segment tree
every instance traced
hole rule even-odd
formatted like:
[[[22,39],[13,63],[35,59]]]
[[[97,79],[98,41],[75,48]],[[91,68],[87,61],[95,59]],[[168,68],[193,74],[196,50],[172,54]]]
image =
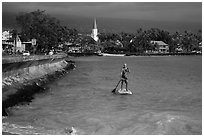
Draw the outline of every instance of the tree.
[[[19,32],[15,29],[14,28],[11,32],[12,36],[11,40],[15,40],[16,36],[17,38],[18,33]]]
[[[21,36],[24,40],[29,41],[34,38],[37,39],[37,47],[35,47],[38,53],[39,52],[49,52],[50,49],[57,48],[59,44],[64,42],[67,41],[68,37],[72,32],[69,32],[70,30],[63,26],[61,26],[59,20],[46,14],[45,15],[45,11],[38,10],[28,13],[22,13],[16,17],[16,19],[18,24],[21,28]]]

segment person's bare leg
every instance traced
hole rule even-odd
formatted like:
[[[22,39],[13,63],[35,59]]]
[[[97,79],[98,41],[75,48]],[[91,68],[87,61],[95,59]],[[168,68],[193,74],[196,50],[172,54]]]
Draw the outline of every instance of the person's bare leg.
[[[121,89],[122,91],[123,83],[123,79],[121,82]]]
[[[125,81],[126,85],[126,91],[128,91],[128,81],[127,80]]]

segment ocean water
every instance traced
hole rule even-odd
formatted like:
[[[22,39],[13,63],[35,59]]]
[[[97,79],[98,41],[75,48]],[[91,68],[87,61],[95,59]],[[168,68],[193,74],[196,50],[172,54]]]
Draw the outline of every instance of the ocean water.
[[[69,134],[69,129],[74,128],[75,134],[90,135],[157,135],[162,134],[175,135],[198,135],[202,134],[202,56],[177,56],[155,57],[94,57],[83,57],[73,58],[76,63],[76,69],[65,75],[64,77],[53,82],[48,85],[49,89],[43,93],[35,95],[35,99],[28,105],[20,105],[9,108],[10,116],[3,118],[2,131],[14,134],[56,134],[60,135]],[[116,95],[111,93],[120,78],[120,71],[123,64],[126,62],[131,72],[129,75],[129,88],[133,93],[133,95]]]

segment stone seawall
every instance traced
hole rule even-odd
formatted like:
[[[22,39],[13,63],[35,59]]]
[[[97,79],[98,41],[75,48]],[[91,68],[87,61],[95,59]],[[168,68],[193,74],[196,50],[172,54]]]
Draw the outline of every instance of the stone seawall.
[[[43,89],[43,85],[53,79],[57,78],[61,76],[69,70],[74,68],[74,65],[72,61],[71,62],[67,56],[68,55],[63,54],[63,55],[48,56],[44,56],[20,57],[16,57],[12,59],[10,58],[3,58],[2,63],[2,99],[3,107],[2,107],[4,115],[6,114],[5,109],[14,105],[20,102],[21,102],[32,99],[33,94],[37,93]]]
[[[17,57],[3,58],[2,61],[2,88],[9,86],[12,86],[13,84],[22,83],[26,82],[26,81],[38,78],[43,76],[44,75],[49,74],[56,71],[64,68],[65,66],[66,68],[67,63],[65,60],[66,58],[67,60],[66,55],[62,54],[63,55],[47,56],[41,56],[21,57]]]

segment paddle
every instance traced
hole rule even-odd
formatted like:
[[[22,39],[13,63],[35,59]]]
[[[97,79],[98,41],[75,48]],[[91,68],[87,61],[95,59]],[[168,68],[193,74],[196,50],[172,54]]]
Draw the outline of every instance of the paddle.
[[[118,86],[121,81],[121,79],[120,79],[116,86],[112,91],[112,93],[115,93]]]

